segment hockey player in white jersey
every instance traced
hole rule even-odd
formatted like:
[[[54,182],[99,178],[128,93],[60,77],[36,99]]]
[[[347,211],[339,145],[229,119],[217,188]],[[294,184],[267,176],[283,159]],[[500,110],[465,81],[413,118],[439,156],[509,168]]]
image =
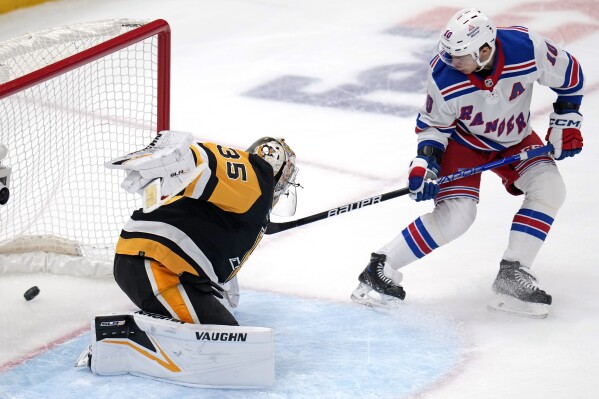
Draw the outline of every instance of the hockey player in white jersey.
[[[545,318],[548,314],[553,297],[540,288],[530,269],[565,198],[565,186],[555,162],[580,153],[583,145],[581,133],[582,116],[579,110],[582,99],[583,79],[582,69],[576,58],[551,41],[519,26],[497,29],[489,17],[476,9],[468,8],[455,14],[441,33],[438,54],[430,63],[426,101],[416,120],[417,154],[409,166],[409,196],[417,201],[434,199],[435,207],[433,211],[418,218],[410,224],[394,239],[371,255],[370,263],[359,276],[360,284],[351,297],[357,302],[369,305],[391,305],[404,299],[405,292],[400,284],[402,276],[398,270],[462,235],[474,223],[479,199],[480,174],[438,185],[435,180],[441,172],[445,175],[544,145],[530,124],[530,107],[534,82],[549,87],[557,94],[546,139],[554,148],[554,153],[493,169],[501,177],[506,190],[513,195],[524,195],[522,205],[513,218],[507,248],[502,257],[498,274],[492,285],[494,297],[488,306],[490,310],[504,311],[530,317]]]

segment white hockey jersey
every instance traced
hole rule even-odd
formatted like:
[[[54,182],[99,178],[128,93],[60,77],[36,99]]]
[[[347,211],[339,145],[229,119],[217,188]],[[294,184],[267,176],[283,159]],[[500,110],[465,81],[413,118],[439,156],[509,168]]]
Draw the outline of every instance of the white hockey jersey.
[[[525,27],[516,26],[497,29],[495,62],[491,74],[484,78],[475,73],[466,75],[448,66],[437,55],[430,63],[426,101],[417,118],[418,146],[431,145],[446,148],[449,138],[471,148],[484,151],[501,151],[520,142],[532,132],[530,124],[530,108],[534,81],[547,86],[557,93],[559,101],[580,104],[582,100],[583,78],[582,70],[577,60],[548,39],[528,31]]]

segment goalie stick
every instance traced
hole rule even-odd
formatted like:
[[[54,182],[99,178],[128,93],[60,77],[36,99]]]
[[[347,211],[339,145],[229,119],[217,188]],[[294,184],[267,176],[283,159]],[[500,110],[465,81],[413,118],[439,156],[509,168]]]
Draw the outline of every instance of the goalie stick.
[[[368,198],[312,215],[291,221],[285,222],[269,222],[265,234],[270,235],[301,226],[317,221],[325,219],[388,200],[405,195],[410,193],[409,188],[405,187],[397,190]],[[439,184],[452,181],[493,169],[500,166],[547,154],[553,152],[553,147],[550,143],[546,145],[504,158],[471,168],[462,170],[458,172],[445,176],[441,177],[437,180]]]

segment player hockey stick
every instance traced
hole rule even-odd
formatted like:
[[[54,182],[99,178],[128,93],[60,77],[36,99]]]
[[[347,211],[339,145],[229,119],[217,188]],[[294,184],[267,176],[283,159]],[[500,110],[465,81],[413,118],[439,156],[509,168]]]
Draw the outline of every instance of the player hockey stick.
[[[362,208],[404,195],[409,194],[409,187],[400,189],[368,198],[325,211],[288,222],[269,222],[265,234],[274,234],[297,227]],[[463,170],[446,176],[440,177],[437,181],[439,184],[452,181],[493,169],[503,165],[525,160],[552,152],[554,147],[550,144],[547,145],[484,164],[479,166]]]

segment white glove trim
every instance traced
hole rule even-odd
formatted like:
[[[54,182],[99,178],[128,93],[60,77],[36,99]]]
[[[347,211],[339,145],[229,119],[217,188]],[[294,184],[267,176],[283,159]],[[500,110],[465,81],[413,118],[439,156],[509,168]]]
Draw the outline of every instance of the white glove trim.
[[[143,213],[149,213],[163,205],[184,189],[196,179],[200,176],[203,171],[208,167],[207,163],[203,162],[195,168],[192,172],[187,174],[187,177],[170,195],[162,196],[161,191],[161,179],[159,178],[153,180],[144,187],[142,195],[143,199]]]

